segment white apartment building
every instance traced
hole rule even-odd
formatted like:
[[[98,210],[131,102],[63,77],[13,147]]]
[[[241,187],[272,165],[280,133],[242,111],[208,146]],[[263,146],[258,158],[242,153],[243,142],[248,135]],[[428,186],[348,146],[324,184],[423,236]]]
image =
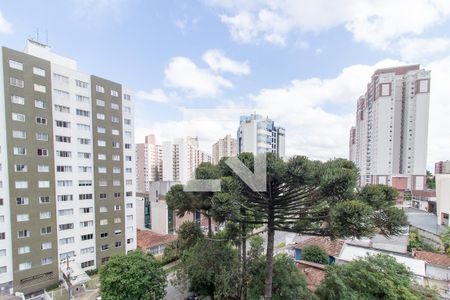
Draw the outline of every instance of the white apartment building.
[[[212,147],[212,160],[213,164],[218,164],[220,160],[224,157],[230,157],[237,156],[237,141],[234,137],[233,139],[229,134],[223,138],[218,140]]]
[[[145,142],[136,144],[136,183],[137,191],[141,192],[148,191],[150,182],[162,180],[162,146],[157,144],[156,143],[156,138],[154,134],[145,136]]]
[[[177,181],[185,184],[190,180],[195,179],[195,169],[203,162],[211,162],[211,156],[205,152],[199,149],[198,141],[198,137],[187,137],[186,139],[182,138],[178,138],[171,142],[169,141],[163,142],[162,147],[162,168],[163,170],[162,181]]]
[[[237,134],[238,153],[249,152],[254,154],[265,153],[275,153],[281,158],[285,158],[285,129],[282,127],[277,127],[272,120],[267,117],[263,119],[262,115],[253,114],[240,117],[240,125]]]
[[[61,279],[60,266],[67,258],[85,270],[95,269],[105,263],[112,254],[125,253],[136,248],[135,166],[134,131],[132,91],[117,83],[78,71],[76,61],[53,53],[48,46],[29,40],[23,53],[3,47],[0,62],[0,116],[0,152],[0,222],[4,221],[0,228],[0,295],[16,292],[33,293],[56,283]]]
[[[420,69],[418,65],[381,69],[376,71],[367,87],[366,93],[357,100],[356,131],[351,131],[349,144],[350,148],[351,158],[359,168],[360,176],[360,185],[371,184],[388,184],[400,190],[422,190],[426,188],[426,169],[428,126],[430,90],[430,71]]]

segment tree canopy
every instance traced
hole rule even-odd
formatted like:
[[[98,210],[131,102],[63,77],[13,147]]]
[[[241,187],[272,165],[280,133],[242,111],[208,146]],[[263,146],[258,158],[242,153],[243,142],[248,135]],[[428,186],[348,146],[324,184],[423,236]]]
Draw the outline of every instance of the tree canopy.
[[[105,300],[120,300],[124,299],[133,300],[146,300],[161,299],[165,297],[166,278],[166,274],[160,265],[151,254],[147,254],[140,251],[135,251],[126,255],[124,254],[111,256],[110,260],[100,269],[101,297]]]
[[[305,246],[302,250],[302,259],[306,261],[312,262],[320,264],[328,264],[328,256],[326,252],[321,246],[317,245],[307,245],[309,246]]]
[[[414,274],[404,265],[397,262],[392,256],[379,254],[360,259],[344,264],[334,265],[327,268],[325,279],[319,287],[316,293],[322,299],[329,300],[352,299],[390,299],[394,300],[407,299],[431,299],[436,296],[434,292],[422,287],[419,290],[414,284]]]

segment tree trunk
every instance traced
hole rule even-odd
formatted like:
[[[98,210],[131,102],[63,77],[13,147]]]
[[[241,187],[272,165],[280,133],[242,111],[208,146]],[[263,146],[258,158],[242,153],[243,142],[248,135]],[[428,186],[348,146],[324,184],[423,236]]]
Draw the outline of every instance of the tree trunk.
[[[274,225],[274,209],[269,207],[268,218],[267,246],[266,260],[265,283],[265,291],[264,300],[272,300],[272,293],[273,271],[273,263],[274,241],[274,236],[275,232]]]
[[[208,219],[208,237],[212,237],[212,225],[211,216],[208,215],[207,217]]]
[[[246,280],[247,282],[247,267],[246,238],[246,227],[244,222],[243,221],[241,226],[242,240],[241,238],[242,246],[242,267],[241,286],[242,290],[241,299],[244,300],[246,299],[247,291]]]

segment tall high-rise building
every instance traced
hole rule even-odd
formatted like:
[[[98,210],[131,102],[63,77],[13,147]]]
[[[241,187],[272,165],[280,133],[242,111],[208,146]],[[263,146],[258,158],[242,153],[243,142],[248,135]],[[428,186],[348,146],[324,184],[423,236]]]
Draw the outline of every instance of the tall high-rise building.
[[[233,138],[228,134],[223,138],[218,140],[212,147],[212,161],[214,164],[218,164],[220,160],[224,157],[232,157],[237,155],[237,140]]]
[[[112,254],[125,253],[136,248],[135,201],[133,101],[130,90],[117,83],[92,75],[78,72],[76,61],[53,53],[48,46],[28,40],[24,53],[3,47],[0,54],[0,168],[0,295],[14,292],[33,293],[61,280],[60,264],[70,257],[72,262],[85,270],[99,268]]]
[[[163,142],[162,149],[162,168],[163,170],[162,181],[177,181],[185,184],[190,180],[195,178],[195,169],[203,162],[211,162],[211,156],[205,152],[199,149],[198,138],[196,137],[187,137],[186,139],[182,138],[175,139],[174,141],[169,141]]]
[[[285,156],[285,129],[282,127],[277,127],[273,121],[267,117],[263,118],[261,115],[251,114],[252,115],[240,116],[240,125],[237,133],[238,153],[249,152],[254,154],[265,153],[274,153],[283,159]]]
[[[440,161],[435,163],[435,174],[450,174],[450,161],[448,160],[446,161]]]
[[[157,181],[162,180],[162,146],[157,144],[156,143],[156,139],[154,134],[145,136],[145,142],[136,144],[136,185],[137,191],[142,192],[149,190],[149,182]]]
[[[358,166],[360,173],[360,185],[371,184],[388,184],[400,190],[421,190],[426,188],[426,169],[430,84],[430,71],[420,69],[419,65],[381,69],[375,72],[364,96],[359,97],[357,104],[356,123],[356,132],[351,131],[351,135],[356,136],[356,147],[350,143],[350,148],[355,147],[355,155],[351,158]]]
[[[356,153],[356,127],[354,126],[350,129],[349,148],[349,160],[354,161],[355,161]]]

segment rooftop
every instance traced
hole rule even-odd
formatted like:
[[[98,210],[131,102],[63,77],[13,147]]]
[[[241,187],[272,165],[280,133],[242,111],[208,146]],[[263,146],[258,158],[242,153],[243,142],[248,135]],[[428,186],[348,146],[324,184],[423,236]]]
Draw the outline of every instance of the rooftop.
[[[316,245],[320,246],[325,249],[326,253],[331,256],[339,256],[341,250],[344,244],[344,240],[331,240],[330,238],[326,237],[322,237],[312,236],[314,237],[309,237],[305,239],[294,244],[293,247],[295,249],[301,249],[305,247],[306,246],[312,245]]]
[[[446,267],[450,267],[450,258],[449,256],[445,254],[435,253],[427,251],[415,251],[414,253],[414,257],[418,259],[426,261],[427,263]]]
[[[324,279],[325,277],[325,272],[326,266],[319,264],[306,261],[300,261],[296,263],[297,267],[305,276],[306,281],[308,289],[312,292],[316,292],[315,291]]]
[[[177,238],[175,235],[166,235],[160,234],[150,230],[145,230],[137,229],[137,246],[142,250],[146,250],[153,247],[167,244],[173,241]]]
[[[443,231],[443,226],[439,225],[437,221],[437,216],[430,212],[423,211],[418,209],[407,207],[409,208],[403,208],[406,214],[409,222],[412,226],[428,231],[435,234],[439,234]]]

